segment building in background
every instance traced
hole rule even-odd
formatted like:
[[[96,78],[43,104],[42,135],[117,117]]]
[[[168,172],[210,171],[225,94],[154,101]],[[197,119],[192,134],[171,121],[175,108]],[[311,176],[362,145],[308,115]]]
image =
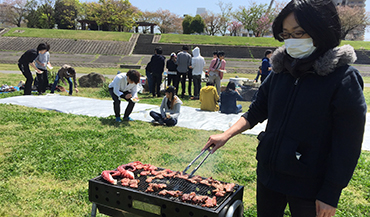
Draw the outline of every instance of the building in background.
[[[200,15],[206,13],[206,8],[197,8],[196,15]]]

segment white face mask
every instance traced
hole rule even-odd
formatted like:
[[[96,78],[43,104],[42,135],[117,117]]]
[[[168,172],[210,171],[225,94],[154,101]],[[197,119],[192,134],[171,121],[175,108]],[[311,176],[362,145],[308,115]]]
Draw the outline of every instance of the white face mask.
[[[296,39],[292,38],[294,39],[288,39],[284,40],[287,52],[291,57],[301,59],[310,56],[316,49],[317,48],[313,45],[313,41],[312,38]]]

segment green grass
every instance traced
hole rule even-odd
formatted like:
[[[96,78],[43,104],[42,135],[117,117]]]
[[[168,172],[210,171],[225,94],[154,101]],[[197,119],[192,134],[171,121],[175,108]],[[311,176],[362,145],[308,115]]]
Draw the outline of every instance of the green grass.
[[[11,28],[11,30],[3,36],[16,37],[26,37],[57,38],[81,40],[96,40],[119,41],[128,41],[133,33],[120,32],[98,31],[76,30],[41,29],[31,28]],[[243,37],[221,36],[195,35],[177,34],[162,34],[159,43],[191,44],[200,44],[219,45],[242,46],[273,47],[277,47],[283,45],[283,43],[279,42],[273,38],[269,37]],[[358,41],[342,41],[340,45],[349,44],[357,50],[370,50],[370,42]],[[13,32],[15,31],[25,31],[21,33]]]
[[[158,166],[175,170],[182,170],[199,152],[210,135],[219,132],[215,131],[194,130],[177,127],[168,128],[164,127],[155,127],[148,123],[138,121],[119,124],[114,122],[113,117],[103,118],[81,116],[13,105],[0,104],[0,174],[0,216],[88,216],[91,209],[91,204],[88,199],[88,180],[97,176],[104,170],[115,168],[121,164],[137,160]],[[197,174],[207,177],[211,176],[218,180],[237,183],[245,187],[243,202],[245,207],[244,216],[255,216],[256,210],[255,202],[256,166],[255,154],[257,143],[256,136],[246,135],[238,135],[229,141],[226,146],[208,158]],[[339,205],[337,216],[368,216],[370,212],[370,152],[363,152],[353,178],[348,187],[343,192]]]
[[[72,39],[79,40],[96,40],[117,41],[129,41],[133,33],[119,32],[94,31],[80,30],[70,30],[48,29],[26,28],[11,28],[9,32],[3,35],[9,37],[25,37],[48,38]],[[16,32],[14,31],[25,31],[23,32]]]

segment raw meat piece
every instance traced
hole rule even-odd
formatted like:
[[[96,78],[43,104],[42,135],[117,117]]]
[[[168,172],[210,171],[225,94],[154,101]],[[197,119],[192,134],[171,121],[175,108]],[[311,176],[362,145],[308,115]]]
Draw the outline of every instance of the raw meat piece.
[[[105,170],[107,171],[103,171],[101,175],[103,179],[104,179],[112,184],[116,185],[117,184],[117,180],[112,178],[115,177],[116,177],[121,175],[119,171],[111,170]]]

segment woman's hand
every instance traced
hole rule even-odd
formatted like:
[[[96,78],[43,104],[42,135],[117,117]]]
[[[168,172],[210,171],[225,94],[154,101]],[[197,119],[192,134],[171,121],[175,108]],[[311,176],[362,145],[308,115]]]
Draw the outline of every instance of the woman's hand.
[[[336,209],[336,208],[329,205],[325,203],[318,200],[316,200],[316,216],[319,217],[331,217],[335,215]]]
[[[76,88],[75,87],[75,92],[78,93],[80,91]]]
[[[132,93],[131,95],[130,93],[125,96],[125,97],[127,100],[131,98],[132,98]]]

